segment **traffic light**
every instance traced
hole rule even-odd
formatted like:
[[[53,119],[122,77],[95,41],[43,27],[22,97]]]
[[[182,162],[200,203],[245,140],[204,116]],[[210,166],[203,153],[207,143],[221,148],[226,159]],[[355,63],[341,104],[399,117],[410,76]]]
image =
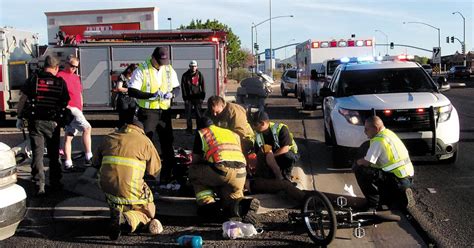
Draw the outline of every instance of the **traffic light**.
[[[450,36],[446,37],[446,43],[450,43],[450,38],[448,37]]]
[[[451,39],[451,43],[454,43],[454,36],[451,36],[450,41]]]
[[[394,43],[392,42],[390,42],[390,49],[394,49]]]
[[[254,43],[254,46],[255,50],[259,50],[259,45],[256,43]]]

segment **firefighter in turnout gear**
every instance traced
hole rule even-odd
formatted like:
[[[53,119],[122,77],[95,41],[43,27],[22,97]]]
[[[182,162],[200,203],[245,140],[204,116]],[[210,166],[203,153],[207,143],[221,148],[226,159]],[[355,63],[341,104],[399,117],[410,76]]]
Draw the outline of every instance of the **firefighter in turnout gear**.
[[[61,166],[59,160],[60,136],[60,129],[65,123],[67,113],[66,107],[69,100],[69,95],[66,83],[63,79],[56,77],[59,69],[59,60],[52,56],[46,56],[44,64],[44,69],[38,73],[29,78],[22,90],[22,95],[17,107],[18,113],[17,127],[23,130],[23,120],[27,119],[31,147],[33,154],[33,160],[31,164],[33,180],[37,181],[39,187],[38,194],[44,194],[46,180],[43,160],[46,142],[49,159],[49,178],[50,186],[52,190],[62,189],[61,178]]]
[[[157,133],[160,141],[160,145],[163,157],[163,169],[160,176],[160,182],[164,183],[171,180],[173,170],[176,166],[176,161],[174,155],[173,143],[174,139],[170,110],[172,99],[180,93],[180,84],[176,72],[169,63],[169,56],[167,47],[157,47],[153,52],[151,58],[139,65],[137,69],[133,73],[128,85],[128,95],[137,99],[138,108],[137,116],[139,121],[143,122],[145,134],[152,140],[155,133]]]
[[[193,151],[193,163],[189,169],[189,177],[194,189],[198,206],[198,215],[208,217],[215,216],[220,211],[221,207],[227,217],[231,218],[238,217],[242,218],[242,221],[253,223],[257,223],[256,212],[259,207],[259,201],[256,199],[244,199],[243,189],[246,177],[246,161],[241,149],[240,140],[239,136],[235,133],[227,129],[221,128],[213,124],[209,118],[203,117],[198,122],[198,132],[196,133]],[[221,200],[220,204],[215,200],[216,193]]]
[[[145,175],[157,177],[161,168],[161,160],[153,144],[144,132],[142,123],[136,120],[131,124],[125,125],[117,131],[106,136],[94,154],[93,161],[93,166],[100,167],[99,174],[99,185],[104,192],[111,211],[111,218],[109,235],[112,240],[117,240],[122,231],[127,232],[132,232],[144,226],[148,226],[148,230],[153,234],[157,234],[162,232],[163,228],[160,222],[155,218],[155,206],[153,200],[153,193],[144,180]]]
[[[248,121],[247,116],[247,111],[241,106],[237,104],[233,103],[229,103],[225,101],[223,97],[217,96],[211,96],[208,100],[208,109],[206,114],[213,122],[217,126],[228,129],[238,134],[240,138],[244,155],[246,155],[253,150],[253,143],[255,135]]]
[[[384,127],[383,121],[378,116],[372,116],[365,120],[365,132],[370,140],[370,145],[364,157],[356,160],[353,169],[358,183],[368,202],[368,209],[376,209],[380,207],[380,202],[396,198],[403,200],[400,205],[411,207],[414,203],[413,193],[411,189],[414,173],[414,168],[410,159],[409,154],[405,146],[395,133]]]

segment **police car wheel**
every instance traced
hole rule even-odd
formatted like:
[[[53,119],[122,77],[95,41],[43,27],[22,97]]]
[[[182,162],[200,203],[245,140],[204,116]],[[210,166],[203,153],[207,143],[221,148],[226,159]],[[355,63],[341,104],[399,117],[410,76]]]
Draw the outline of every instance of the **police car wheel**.
[[[457,151],[455,152],[454,152],[452,156],[446,159],[440,160],[438,161],[442,164],[455,164],[457,160],[458,156],[458,151]]]
[[[329,134],[327,130],[326,124],[324,122],[324,131],[325,139],[325,143],[327,146],[331,146],[332,144],[331,136]]]
[[[287,97],[288,93],[287,91],[286,93],[286,91],[283,84],[281,84],[281,94],[283,97]]]

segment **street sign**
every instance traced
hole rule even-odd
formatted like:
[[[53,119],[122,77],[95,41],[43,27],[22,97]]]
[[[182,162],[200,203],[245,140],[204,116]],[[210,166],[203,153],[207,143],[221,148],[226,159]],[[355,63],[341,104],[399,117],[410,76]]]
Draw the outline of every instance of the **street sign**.
[[[437,64],[441,63],[441,48],[439,47],[433,47],[432,62],[432,63],[436,63]]]
[[[272,50],[272,55],[270,58],[270,49],[265,49],[265,59],[274,59],[275,57],[275,50]]]

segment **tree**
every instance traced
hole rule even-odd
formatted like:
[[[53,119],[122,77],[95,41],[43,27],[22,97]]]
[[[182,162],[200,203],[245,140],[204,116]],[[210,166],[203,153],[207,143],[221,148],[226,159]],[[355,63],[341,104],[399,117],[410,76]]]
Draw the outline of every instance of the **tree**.
[[[414,61],[419,63],[422,64],[428,64],[429,58],[415,55],[414,57]]]
[[[199,19],[195,20],[193,19],[190,24],[186,26],[182,25],[178,29],[207,29],[222,30],[227,32],[227,43],[228,43],[227,47],[228,51],[227,61],[229,68],[234,68],[242,66],[247,58],[245,52],[241,48],[241,42],[238,36],[233,33],[231,28],[224,24],[223,24],[216,20],[208,20],[204,23]]]

